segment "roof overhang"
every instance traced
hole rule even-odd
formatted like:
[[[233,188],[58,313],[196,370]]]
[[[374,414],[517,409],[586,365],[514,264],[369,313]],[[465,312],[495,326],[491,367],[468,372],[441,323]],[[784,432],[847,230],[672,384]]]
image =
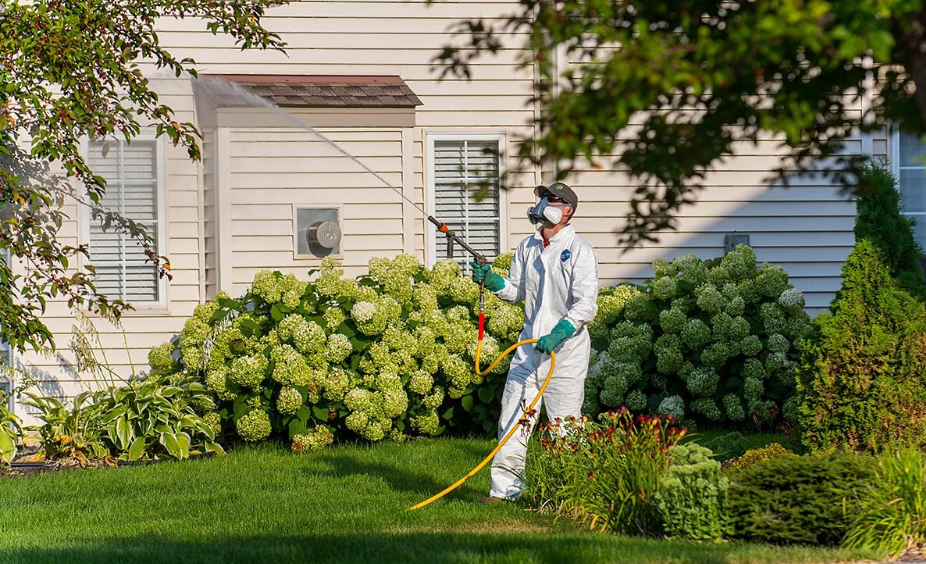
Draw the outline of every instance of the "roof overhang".
[[[301,75],[200,75],[199,79],[192,80],[200,127],[292,127],[302,125],[317,127],[411,127],[415,125],[415,108],[423,103],[399,76],[323,76]]]

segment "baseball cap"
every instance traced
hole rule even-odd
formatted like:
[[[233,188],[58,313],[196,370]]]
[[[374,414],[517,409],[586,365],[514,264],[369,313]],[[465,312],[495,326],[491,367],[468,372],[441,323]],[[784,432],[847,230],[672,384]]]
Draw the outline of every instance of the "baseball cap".
[[[572,205],[574,209],[576,209],[579,201],[578,197],[572,188],[563,182],[555,182],[547,186],[539,185],[534,189],[535,194],[539,199],[547,195],[552,195],[560,198]]]

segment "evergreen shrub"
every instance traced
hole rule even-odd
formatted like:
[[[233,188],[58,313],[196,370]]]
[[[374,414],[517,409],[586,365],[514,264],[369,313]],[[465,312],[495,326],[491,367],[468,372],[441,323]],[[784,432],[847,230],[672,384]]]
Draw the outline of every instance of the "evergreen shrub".
[[[822,314],[814,320],[816,331],[802,346],[804,350],[798,385],[799,423],[802,442],[811,451],[849,450],[863,452],[878,452],[911,446],[926,447],[926,307],[901,288],[892,279],[882,251],[868,240],[859,241],[843,268],[843,285],[829,312]]]
[[[732,524],[734,537],[752,541],[782,544],[838,545],[849,530],[851,517],[859,511],[867,485],[875,478],[875,461],[872,457],[841,453],[829,455],[775,458],[755,464],[743,470],[733,470],[728,473],[732,483],[728,498],[729,516]]]
[[[757,265],[754,250],[742,244],[723,258],[704,261],[693,255],[683,255],[670,262],[658,259],[653,265],[656,277],[642,286],[620,286],[599,297],[599,314],[589,328],[594,350],[586,384],[584,412],[593,414],[623,405],[634,411],[649,411],[711,424],[756,425],[769,427],[781,421],[782,411],[789,420],[792,416],[795,370],[799,354],[795,343],[809,331],[809,317],[804,311],[804,295],[790,284],[788,275],[780,265]]]
[[[896,281],[898,285],[921,299],[926,298],[926,286],[918,261],[924,251],[914,237],[915,219],[905,216],[901,212],[902,204],[896,181],[890,172],[876,164],[871,164],[863,170],[860,182],[868,186],[856,201],[857,209],[856,221],[854,230],[856,241],[869,240],[883,253],[883,258],[891,275]]]

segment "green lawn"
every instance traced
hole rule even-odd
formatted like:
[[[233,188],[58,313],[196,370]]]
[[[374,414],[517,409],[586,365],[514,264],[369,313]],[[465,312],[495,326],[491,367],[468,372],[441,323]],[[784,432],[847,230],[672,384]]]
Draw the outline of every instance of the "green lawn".
[[[125,562],[135,564],[279,562],[332,563],[527,563],[588,564],[596,562],[675,563],[829,562],[862,560],[867,554],[804,548],[783,548],[736,543],[709,545],[617,537],[575,530],[570,523],[549,519],[515,504],[480,505],[476,502],[487,490],[488,474],[485,470],[444,499],[413,513],[404,509],[438,491],[467,472],[491,449],[493,443],[483,440],[432,440],[370,446],[343,446],[320,453],[299,455],[271,446],[236,449],[223,458],[114,469],[62,471],[25,479],[0,478],[0,563],[9,564]]]

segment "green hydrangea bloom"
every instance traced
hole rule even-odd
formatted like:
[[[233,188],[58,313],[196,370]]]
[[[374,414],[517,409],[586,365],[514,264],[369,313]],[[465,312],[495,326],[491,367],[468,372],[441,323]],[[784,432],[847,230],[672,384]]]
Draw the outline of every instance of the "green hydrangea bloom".
[[[787,338],[780,334],[773,334],[768,337],[767,347],[770,352],[786,353],[791,349],[791,345]]]
[[[419,273],[421,269],[421,264],[417,256],[406,253],[402,253],[393,258],[390,267],[390,271],[412,277]]]
[[[794,288],[789,288],[782,292],[778,299],[779,304],[788,311],[795,312],[803,310],[805,303],[805,299],[803,293]]]
[[[438,386],[435,386],[429,395],[428,395],[422,400],[422,404],[426,409],[435,410],[442,405],[445,395],[444,389]]]
[[[441,367],[451,387],[456,390],[462,390],[472,382],[473,373],[468,364],[463,359],[456,355],[450,354],[441,362]]]
[[[754,358],[749,358],[744,361],[744,364],[742,374],[743,378],[745,379],[754,378],[752,379],[762,380],[766,378],[767,374],[761,361]]]
[[[434,382],[432,375],[423,370],[417,371],[410,377],[408,387],[411,392],[423,396],[429,394]]]
[[[348,337],[339,333],[334,333],[329,335],[326,342],[325,357],[330,364],[339,364],[345,361],[353,352],[353,346]]]
[[[663,374],[675,374],[682,367],[684,360],[681,349],[681,340],[677,335],[671,334],[664,334],[658,338],[654,346],[656,357],[657,355],[657,370]]]
[[[738,245],[736,250],[727,254],[721,261],[721,265],[729,275],[730,279],[736,282],[751,276],[755,270],[756,258],[754,252],[750,247],[743,245]]]
[[[222,423],[222,419],[220,413],[213,411],[211,411],[202,416],[203,421],[207,424],[212,431],[212,438],[221,431]]]
[[[679,395],[674,395],[662,399],[657,409],[657,413],[665,415],[671,415],[678,420],[683,418],[685,414],[685,408],[684,401]]]
[[[808,322],[809,317],[802,311],[798,316],[786,319],[783,334],[789,339],[796,341],[806,337],[812,330],[811,326]]]
[[[399,389],[397,390],[391,390],[383,392],[383,404],[386,417],[393,418],[398,417],[406,412],[408,408],[408,396],[404,390]]]
[[[716,369],[720,369],[733,355],[729,345],[723,342],[716,342],[704,349],[699,360],[704,364]]]
[[[641,411],[645,409],[647,405],[647,397],[643,392],[635,388],[628,393],[625,399],[625,406],[632,411]]]
[[[724,410],[726,413],[728,418],[733,421],[743,421],[745,418],[745,411],[739,397],[733,394],[725,395],[722,400]]]
[[[233,400],[237,395],[227,388],[227,377],[229,373],[229,369],[225,366],[221,366],[214,369],[207,370],[204,383],[207,388],[217,396],[220,400]]]
[[[761,305],[759,309],[760,317],[763,321],[763,325],[767,334],[782,333],[785,328],[785,313],[777,303],[767,302]]]
[[[265,378],[269,362],[267,358],[261,354],[237,357],[233,360],[228,380],[238,386],[243,388],[258,389]]]
[[[291,346],[285,344],[274,347],[271,351],[271,361],[275,364],[271,376],[273,380],[282,385],[307,385],[309,378],[309,368],[303,356]]]
[[[689,375],[686,384],[688,389],[694,397],[705,397],[712,396],[716,391],[720,378],[718,373],[713,370],[707,369],[696,370]]]
[[[410,418],[411,427],[423,435],[433,436],[437,434],[440,426],[439,416],[438,416],[437,412],[432,410],[425,413],[425,414]]]
[[[670,300],[675,297],[677,287],[675,279],[665,275],[664,277],[658,278],[652,283],[652,295],[657,299],[666,300]]]
[[[382,282],[391,268],[391,260],[384,257],[372,257],[368,262],[368,266],[369,274],[378,281]]]
[[[662,311],[659,316],[660,325],[663,331],[667,333],[680,333],[684,327],[687,320],[687,317],[684,311],[677,307],[672,307],[672,308]]]
[[[184,365],[188,370],[197,371],[203,367],[204,358],[203,351],[203,345],[209,337],[211,333],[211,328],[205,323],[196,317],[192,317],[186,321],[180,335],[180,341],[181,357]]]
[[[447,289],[447,293],[452,300],[459,303],[473,303],[478,300],[479,290],[479,285],[475,284],[470,278],[462,277],[458,277],[451,282]]]
[[[723,414],[713,398],[707,397],[702,397],[692,400],[691,405],[691,410],[695,413],[699,414],[711,421],[719,421],[723,418]]]
[[[721,265],[708,268],[707,278],[710,283],[718,287],[720,287],[729,282],[733,279],[730,272],[726,268]]]
[[[352,411],[345,419],[345,426],[351,431],[357,434],[362,434],[363,432],[369,424],[370,419],[368,415],[361,411]]]
[[[427,274],[427,280],[438,292],[442,292],[446,290],[452,282],[460,276],[460,266],[454,259],[445,259],[437,262],[434,266]]]
[[[713,316],[719,314],[725,305],[725,301],[722,295],[715,285],[711,284],[705,284],[695,289],[695,295],[697,299],[697,304],[699,308],[709,315]]]
[[[672,262],[672,266],[677,270],[679,281],[683,281],[688,283],[695,287],[699,286],[707,281],[708,271],[702,260],[692,254],[686,254],[675,258]]]
[[[758,290],[763,296],[777,298],[787,289],[789,285],[787,273],[782,266],[765,264],[759,269],[758,274],[755,280]]]
[[[759,400],[764,393],[764,387],[761,379],[755,378],[745,378],[743,386],[743,394],[748,401],[752,401]]]
[[[339,307],[329,307],[323,314],[327,330],[330,332],[335,332],[347,318],[347,314]]]
[[[411,301],[413,293],[413,285],[411,277],[399,271],[389,271],[382,282],[384,293],[396,300],[400,304],[407,304]]]
[[[288,387],[284,387],[280,389],[276,404],[277,410],[281,415],[292,415],[303,405],[304,401],[303,397],[296,389]]]
[[[739,342],[739,349],[742,354],[749,357],[758,355],[762,350],[762,344],[757,335],[749,335]]]
[[[712,335],[709,327],[704,322],[699,319],[689,319],[686,323],[681,332],[681,336],[682,342],[688,350],[695,350],[699,349],[711,341]]]
[[[250,442],[256,442],[267,438],[271,432],[271,424],[268,415],[261,409],[255,408],[236,421],[236,430],[238,435],[244,440]]]
[[[339,368],[330,368],[321,379],[321,383],[323,390],[323,395],[326,400],[334,402],[341,401],[345,396],[350,386],[350,378],[347,372]]]
[[[313,430],[302,434],[298,434],[293,437],[291,445],[291,450],[295,452],[309,452],[323,449],[333,444],[334,438],[333,434],[324,426],[320,425]]]
[[[173,353],[176,347],[172,342],[166,342],[162,344],[152,347],[148,354],[148,362],[154,375],[169,375],[178,372],[181,368],[180,363],[174,358]]]

